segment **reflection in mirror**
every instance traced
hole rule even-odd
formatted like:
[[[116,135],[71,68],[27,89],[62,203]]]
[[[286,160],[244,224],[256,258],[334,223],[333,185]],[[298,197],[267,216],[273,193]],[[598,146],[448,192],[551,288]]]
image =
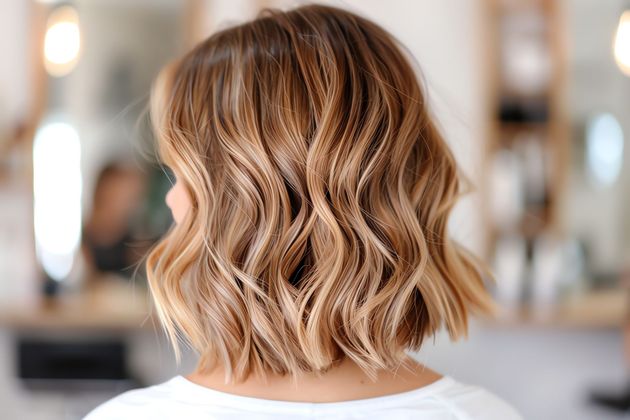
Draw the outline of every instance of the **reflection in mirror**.
[[[628,16],[627,2],[619,0],[594,3],[582,0],[570,3],[567,12],[571,24],[568,29],[569,50],[567,72],[568,81],[567,102],[567,112],[572,130],[571,152],[568,157],[566,202],[562,213],[565,229],[582,243],[586,254],[584,283],[586,288],[621,287],[623,282],[623,273],[630,264],[630,221],[627,216],[630,209],[627,191],[630,186],[629,151],[624,138],[630,131],[630,121],[627,117],[630,78],[623,70],[623,57],[627,57],[630,45],[625,22]]]
[[[586,137],[586,166],[591,180],[596,186],[603,187],[609,186],[616,181],[620,173],[623,162],[623,146],[624,140],[623,131],[617,119],[612,114],[603,114],[593,117],[588,123]]]
[[[74,256],[79,244],[81,225],[81,193],[82,189],[81,160],[81,148],[78,131],[66,122],[45,122],[36,134],[33,146],[33,184],[34,206],[34,231],[37,257],[46,275],[53,281],[61,281],[69,274],[74,263]]]
[[[51,3],[46,6],[46,24],[42,57],[47,76],[46,103],[35,144],[34,158],[35,228],[38,261],[47,280],[45,290],[53,294],[61,283],[67,288],[84,287],[105,272],[121,277],[143,279],[142,258],[151,245],[168,227],[171,218],[160,197],[170,185],[153,156],[151,131],[146,112],[149,88],[154,77],[163,64],[182,50],[185,38],[185,1],[111,1],[97,0],[71,3]],[[62,121],[44,125],[51,119]]]

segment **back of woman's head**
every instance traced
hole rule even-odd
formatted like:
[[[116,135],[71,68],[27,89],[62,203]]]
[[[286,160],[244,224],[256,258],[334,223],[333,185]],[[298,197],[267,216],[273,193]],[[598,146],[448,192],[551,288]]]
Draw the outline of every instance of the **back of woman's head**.
[[[447,223],[450,210],[461,193],[462,176],[448,147],[430,117],[416,73],[395,39],[375,23],[345,10],[310,4],[290,11],[264,10],[256,20],[218,32],[163,70],[153,87],[151,110],[161,160],[173,169],[190,194],[191,208],[155,247],[147,258],[147,274],[159,317],[174,344],[183,339],[200,353],[203,368],[221,364],[233,379],[243,379],[253,372],[289,374],[324,371],[342,357],[350,358],[372,376],[378,369],[396,369],[407,350],[418,350],[425,338],[444,326],[453,339],[467,333],[469,313],[493,310],[493,303],[484,287],[483,264],[448,238]]]

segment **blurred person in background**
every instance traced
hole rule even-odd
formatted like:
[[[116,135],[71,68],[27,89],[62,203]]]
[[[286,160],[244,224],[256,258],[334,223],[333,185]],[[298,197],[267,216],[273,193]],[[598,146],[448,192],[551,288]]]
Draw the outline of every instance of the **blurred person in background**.
[[[180,337],[201,355],[196,371],[151,387],[129,391],[95,408],[86,419],[212,418],[461,419],[516,420],[522,417],[504,400],[482,388],[439,373],[413,360],[406,351],[419,349],[425,339],[445,327],[453,339],[467,334],[470,313],[493,313],[494,305],[484,283],[485,265],[448,237],[447,220],[465,179],[430,115],[416,74],[400,43],[377,24],[353,13],[332,7],[309,5],[284,12],[267,8],[253,21],[215,33],[162,71],[153,86],[151,112],[161,159],[174,173],[177,181],[165,198],[176,222],[147,257],[147,276],[158,314],[178,354]]]
[[[99,173],[96,181],[90,215],[84,227],[82,245],[84,255],[92,273],[116,273],[122,275],[129,276],[133,267],[140,259],[143,250],[134,245],[140,243],[134,240],[134,220],[141,209],[145,193],[147,180],[142,171],[128,164],[113,161],[105,165]]]

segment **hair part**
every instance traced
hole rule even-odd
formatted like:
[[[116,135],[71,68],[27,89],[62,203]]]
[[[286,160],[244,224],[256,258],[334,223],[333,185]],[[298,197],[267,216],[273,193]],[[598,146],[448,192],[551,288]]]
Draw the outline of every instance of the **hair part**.
[[[299,374],[305,372],[321,373],[341,359],[348,357],[374,379],[378,370],[398,368],[408,350],[419,350],[424,338],[445,327],[452,339],[467,335],[469,312],[490,313],[496,309],[483,281],[493,277],[485,264],[448,237],[447,220],[466,180],[431,117],[417,76],[397,40],[374,22],[343,9],[309,4],[289,11],[265,9],[255,20],[215,33],[162,71],[152,88],[151,111],[160,159],[172,168],[189,191],[193,205],[179,225],[173,225],[147,257],[147,275],[158,315],[179,356],[178,342],[185,342],[200,354],[202,367],[209,369],[219,364],[226,370],[226,381],[242,380],[252,373]]]

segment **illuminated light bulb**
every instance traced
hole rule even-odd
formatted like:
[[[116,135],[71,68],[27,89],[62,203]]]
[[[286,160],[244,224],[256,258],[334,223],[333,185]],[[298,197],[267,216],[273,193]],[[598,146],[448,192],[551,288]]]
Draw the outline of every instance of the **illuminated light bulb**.
[[[626,10],[621,15],[614,39],[614,56],[618,66],[624,74],[630,76],[630,10]]]
[[[39,129],[35,137],[33,147],[33,172],[34,228],[37,258],[50,278],[58,281],[62,280],[70,273],[81,236],[81,206],[82,182],[80,164],[80,143],[79,136],[75,128],[65,122],[50,122]]]
[[[81,39],[78,15],[75,9],[70,6],[64,6],[56,9],[52,12],[48,20],[46,33],[44,40],[44,56],[45,68],[50,75],[58,77],[68,74],[74,68],[78,61],[81,47]]]

